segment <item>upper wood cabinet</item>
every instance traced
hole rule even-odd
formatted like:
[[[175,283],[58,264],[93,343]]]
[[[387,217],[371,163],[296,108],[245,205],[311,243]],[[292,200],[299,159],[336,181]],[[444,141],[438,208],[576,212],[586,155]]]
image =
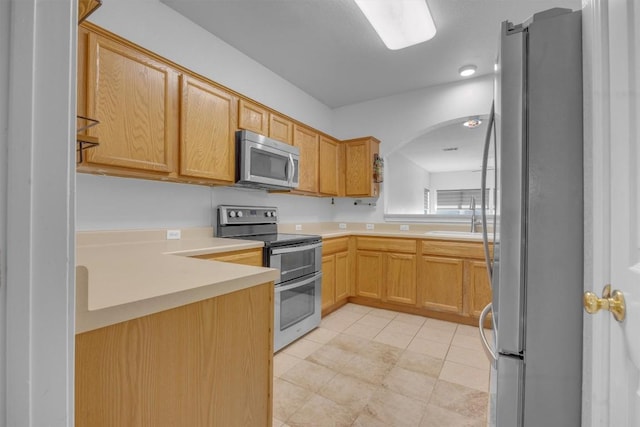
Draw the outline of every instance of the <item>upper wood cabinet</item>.
[[[180,132],[180,174],[184,176],[207,179],[220,183],[233,183],[235,179],[235,158],[236,100],[235,96],[228,92],[197,78],[182,74],[180,78],[181,87]]]
[[[345,195],[349,197],[375,197],[379,196],[379,184],[374,182],[373,173],[374,158],[379,152],[379,145],[380,141],[372,137],[368,137],[344,141],[345,147]]]
[[[309,128],[294,124],[294,141],[293,145],[299,148],[300,152],[300,157],[298,167],[299,182],[298,191],[310,193],[318,193],[318,176],[319,154],[318,143],[319,145],[319,138],[317,133]]]
[[[90,14],[94,12],[97,8],[101,6],[103,0],[78,0],[78,23],[80,23],[87,19]]]
[[[320,194],[324,195],[339,196],[339,182],[340,148],[338,141],[321,135],[319,139],[319,190]]]
[[[270,112],[269,117],[269,137],[291,145],[293,144],[293,122],[283,116]]]
[[[90,129],[88,134],[99,139],[100,145],[87,151],[85,164],[121,168],[128,168],[143,172],[167,174],[174,172],[178,133],[177,124],[178,72],[171,67],[124,43],[120,43],[95,33],[88,33],[86,63],[86,106],[78,111],[84,110],[89,117],[99,120],[100,124]]]
[[[238,101],[238,128],[248,130],[262,135],[269,136],[269,111],[255,103],[249,101],[243,98]]]

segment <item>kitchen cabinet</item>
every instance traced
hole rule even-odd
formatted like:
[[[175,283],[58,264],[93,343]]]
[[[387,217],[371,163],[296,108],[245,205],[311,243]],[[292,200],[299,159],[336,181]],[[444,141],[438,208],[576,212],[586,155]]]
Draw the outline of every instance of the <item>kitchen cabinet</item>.
[[[463,305],[463,273],[464,267],[462,259],[428,256],[422,256],[420,264],[421,271],[420,280],[420,302],[422,307],[439,311],[458,313],[462,313]]]
[[[341,159],[340,156],[340,146],[337,140],[321,135],[319,139],[319,191],[321,195],[335,196],[339,196],[339,183],[340,185],[339,168]]]
[[[276,113],[270,112],[269,117],[269,137],[270,137],[293,146],[293,122],[285,117]]]
[[[78,57],[84,59],[86,68],[79,82],[87,86],[79,90],[79,100],[85,101],[78,111],[84,111],[88,117],[97,119],[100,124],[88,130],[87,135],[98,138],[100,145],[86,151],[85,160],[79,169],[87,171],[110,173],[115,175],[134,176],[161,179],[176,171],[178,131],[178,71],[132,45],[89,31],[86,37],[86,51]]]
[[[469,293],[469,313],[473,316],[479,318],[481,312],[488,303],[492,301],[491,285],[488,277],[486,264],[485,261],[471,261],[470,264]]]
[[[101,6],[103,0],[78,0],[78,22],[80,23],[87,19],[90,14],[94,12],[97,8]]]
[[[379,153],[379,145],[380,141],[372,137],[367,137],[343,141],[345,148],[345,195],[348,197],[379,197],[379,183],[374,182],[374,159]]]
[[[282,142],[293,145],[293,122],[285,117],[276,113],[249,100],[244,98],[240,98],[238,110],[238,128],[249,130]]]
[[[327,239],[323,240],[323,246],[322,269],[323,276],[322,281],[322,312],[324,316],[345,304],[349,295],[349,237],[338,237],[340,238]]]
[[[300,152],[300,156],[298,168],[299,184],[297,191],[302,192],[316,194],[318,193],[319,139],[318,133],[311,129],[300,125],[294,124],[294,132],[293,145],[299,148]]]
[[[183,73],[180,77],[181,96],[180,101],[180,175],[184,177],[199,179],[213,183],[230,184],[235,183],[235,140],[236,118],[236,97],[232,94],[201,79]]]
[[[246,265],[262,267],[263,265],[263,252],[262,248],[258,248],[252,249],[217,253],[194,256],[194,258],[235,263]]]
[[[75,422],[78,427],[125,426],[268,426],[272,424],[273,314],[273,283],[267,283],[253,287],[75,335]]]
[[[416,255],[417,245],[414,239],[401,239],[377,237],[356,237],[356,244],[357,267],[356,276],[356,295],[401,304],[416,305]]]

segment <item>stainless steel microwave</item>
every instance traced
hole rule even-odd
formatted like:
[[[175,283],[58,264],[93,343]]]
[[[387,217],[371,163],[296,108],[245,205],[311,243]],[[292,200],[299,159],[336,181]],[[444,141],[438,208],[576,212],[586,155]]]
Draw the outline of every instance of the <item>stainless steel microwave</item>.
[[[253,132],[245,130],[236,131],[236,155],[238,160],[236,185],[248,187],[270,189],[296,189],[299,184],[298,172],[299,152],[298,148]]]

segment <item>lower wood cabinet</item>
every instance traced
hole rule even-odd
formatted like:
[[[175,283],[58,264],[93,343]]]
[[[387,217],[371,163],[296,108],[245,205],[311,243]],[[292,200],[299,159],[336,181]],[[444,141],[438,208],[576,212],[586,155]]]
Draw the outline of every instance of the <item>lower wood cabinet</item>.
[[[356,251],[356,295],[371,298],[378,299],[382,299],[383,256],[383,252],[361,251]]]
[[[252,249],[235,251],[209,254],[194,256],[194,258],[228,262],[261,267],[263,266],[263,253],[262,248]]]
[[[416,255],[410,254],[388,253],[384,255],[384,262],[383,266],[384,274],[385,290],[383,293],[383,300],[391,301],[398,303],[415,305],[416,301]]]
[[[349,237],[328,239],[323,242],[322,270],[323,274],[322,283],[322,313],[327,314],[345,304],[349,295],[349,283],[350,269],[348,247]]]
[[[463,313],[463,278],[464,262],[462,259],[427,256],[422,256],[420,263],[420,305],[423,307],[440,311],[459,313]]]
[[[273,283],[268,283],[76,335],[75,358],[75,424],[80,427],[145,426],[270,426],[272,422],[273,298]]]
[[[481,312],[488,303],[492,301],[491,285],[488,277],[486,263],[483,261],[471,261],[469,265],[470,274],[469,283],[469,312],[472,316],[479,317]]]

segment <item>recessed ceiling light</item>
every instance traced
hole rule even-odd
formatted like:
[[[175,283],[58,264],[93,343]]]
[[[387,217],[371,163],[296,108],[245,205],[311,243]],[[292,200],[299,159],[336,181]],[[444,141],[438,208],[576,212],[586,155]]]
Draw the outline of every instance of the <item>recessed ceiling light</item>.
[[[427,4],[426,0],[354,0],[369,21],[384,43],[391,50],[397,50],[426,41],[434,37],[436,29]]]
[[[481,125],[482,121],[479,119],[470,119],[464,122],[463,121],[463,126],[467,127],[468,128],[475,128]]]
[[[474,65],[465,65],[458,70],[460,75],[460,76],[467,77],[472,75],[476,73],[477,67]]]
[[[446,152],[451,151],[457,151],[458,149],[458,147],[450,147],[446,148],[441,149]]]

